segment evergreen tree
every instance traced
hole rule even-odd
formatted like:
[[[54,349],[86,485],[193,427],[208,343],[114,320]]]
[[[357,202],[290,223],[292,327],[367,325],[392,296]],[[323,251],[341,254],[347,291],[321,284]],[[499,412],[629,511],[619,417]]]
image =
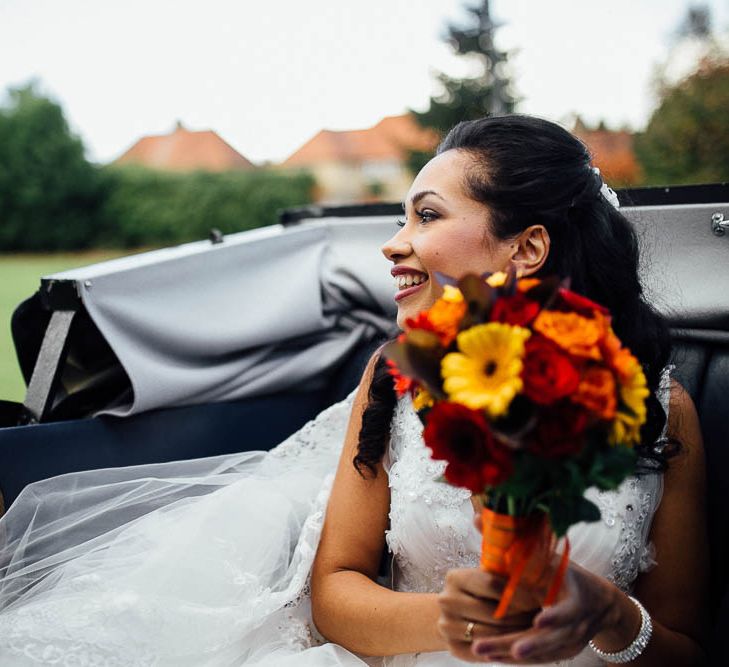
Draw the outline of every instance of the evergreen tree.
[[[102,196],[98,170],[85,159],[83,145],[70,131],[60,106],[38,93],[34,85],[9,90],[7,106],[0,108],[0,250],[75,249],[90,246],[96,233],[95,218]]]
[[[498,26],[492,20],[488,0],[482,0],[479,4],[466,7],[469,21],[462,25],[449,24],[446,41],[451,45],[457,55],[467,57],[476,62],[477,70],[474,76],[462,79],[453,78],[442,72],[436,75],[443,92],[431,98],[429,109],[423,112],[411,111],[421,126],[434,129],[443,134],[460,121],[474,119],[489,115],[505,114],[514,112],[516,103],[506,71],[508,54],[497,49],[494,44],[494,34]],[[427,153],[414,152],[410,155],[409,166],[416,173],[431,156]]]

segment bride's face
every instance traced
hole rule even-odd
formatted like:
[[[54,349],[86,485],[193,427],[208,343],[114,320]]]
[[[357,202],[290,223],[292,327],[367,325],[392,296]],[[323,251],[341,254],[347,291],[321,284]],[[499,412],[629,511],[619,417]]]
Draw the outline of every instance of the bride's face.
[[[514,242],[498,240],[491,232],[488,207],[470,198],[465,191],[463,185],[469,158],[463,151],[451,150],[436,156],[417,175],[407,195],[404,205],[405,215],[400,229],[382,248],[383,253],[393,264],[392,272],[398,290],[395,297],[398,307],[397,323],[402,329],[406,319],[431,306],[443,291],[433,275],[438,272],[455,277],[471,272],[478,273],[498,271],[506,268],[514,251]]]

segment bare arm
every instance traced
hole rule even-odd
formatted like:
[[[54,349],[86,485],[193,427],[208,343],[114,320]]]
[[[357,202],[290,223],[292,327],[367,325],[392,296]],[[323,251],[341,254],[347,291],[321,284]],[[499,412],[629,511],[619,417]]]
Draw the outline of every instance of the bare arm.
[[[435,594],[401,593],[382,587],[375,582],[385,543],[384,535],[388,525],[390,498],[387,474],[380,463],[377,467],[377,475],[362,477],[354,467],[352,461],[357,452],[358,438],[376,357],[370,360],[355,398],[351,417],[328,508],[322,536],[312,572],[312,612],[315,625],[324,636],[350,650],[365,655],[387,655],[446,649],[437,629],[439,610]]]
[[[654,625],[654,635],[641,659],[635,661],[635,665],[699,664],[704,656],[700,646],[707,627],[706,603],[707,599],[709,566],[705,500],[706,488],[704,451],[698,418],[693,402],[684,388],[676,383],[672,386],[668,434],[681,443],[682,449],[679,455],[670,460],[665,476],[665,491],[651,529],[651,539],[656,547],[657,565],[650,572],[639,576],[634,595],[642,601],[651,614]],[[625,612],[626,617],[631,611],[635,620],[635,609]]]

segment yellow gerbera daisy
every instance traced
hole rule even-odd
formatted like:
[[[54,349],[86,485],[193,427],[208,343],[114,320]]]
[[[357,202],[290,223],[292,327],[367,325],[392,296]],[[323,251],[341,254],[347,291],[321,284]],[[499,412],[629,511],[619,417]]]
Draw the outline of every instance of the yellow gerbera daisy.
[[[486,280],[486,282],[490,287],[495,288],[503,286],[506,282],[508,276],[504,271],[499,271],[491,274]]]
[[[457,287],[450,285],[445,285],[443,288],[443,293],[441,299],[449,303],[461,303],[464,301],[463,296],[461,292]]]
[[[621,380],[619,390],[621,402],[612,425],[611,442],[635,445],[640,442],[640,427],[645,423],[647,416],[645,401],[650,392],[647,386],[647,381],[639,362],[634,357]]]
[[[415,393],[412,400],[413,406],[416,411],[420,411],[422,409],[433,406],[434,402],[431,396],[427,390],[419,386],[415,391]]]
[[[444,389],[451,400],[473,409],[485,409],[489,416],[496,417],[506,412],[513,398],[522,388],[521,372],[525,341],[530,337],[530,331],[524,328],[495,322],[475,326],[458,334],[457,343],[460,351],[447,354],[441,362],[441,372],[444,379]]]

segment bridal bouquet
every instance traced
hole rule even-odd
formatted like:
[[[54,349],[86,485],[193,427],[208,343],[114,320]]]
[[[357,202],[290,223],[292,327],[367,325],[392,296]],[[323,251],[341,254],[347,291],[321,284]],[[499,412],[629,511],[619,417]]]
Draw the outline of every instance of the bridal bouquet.
[[[424,425],[423,437],[434,459],[445,461],[444,481],[468,489],[482,500],[483,545],[481,567],[509,579],[494,616],[503,618],[520,581],[547,589],[544,605],[552,604],[559,591],[569,558],[568,528],[575,523],[600,519],[599,509],[583,495],[587,488],[614,489],[635,469],[634,447],[646,418],[647,383],[639,362],[614,334],[607,309],[567,289],[558,279],[517,279],[512,273],[479,276],[470,274],[458,280],[438,274],[445,293],[431,308],[408,320],[404,332],[384,349],[398,395],[409,393]],[[551,565],[558,540],[565,536],[565,545],[556,571]]]

